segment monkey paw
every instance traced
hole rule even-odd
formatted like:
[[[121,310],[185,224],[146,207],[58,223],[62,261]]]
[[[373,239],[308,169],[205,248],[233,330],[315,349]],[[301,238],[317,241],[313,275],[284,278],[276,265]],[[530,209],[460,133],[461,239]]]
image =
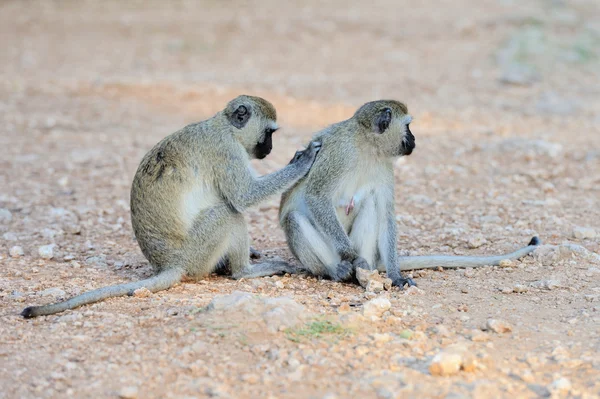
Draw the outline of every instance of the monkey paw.
[[[354,269],[353,264],[348,261],[343,261],[339,262],[336,268],[335,274],[336,275],[332,276],[333,280],[338,281],[346,281],[350,279],[352,277]]]
[[[393,279],[392,285],[395,286],[402,288],[406,285],[411,286],[417,286],[415,282],[410,278],[405,278],[401,277],[394,280]]]
[[[371,270],[371,269],[368,263],[365,259],[361,257],[357,257],[352,263],[354,270],[356,270],[356,268],[361,268],[367,270]]]

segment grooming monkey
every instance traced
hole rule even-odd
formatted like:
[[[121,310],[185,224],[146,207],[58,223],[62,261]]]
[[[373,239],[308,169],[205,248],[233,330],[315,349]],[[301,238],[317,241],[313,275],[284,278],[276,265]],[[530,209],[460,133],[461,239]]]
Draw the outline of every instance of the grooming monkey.
[[[402,276],[400,271],[441,267],[451,268],[496,265],[503,259],[517,259],[531,253],[540,242],[535,236],[527,246],[512,253],[498,256],[420,256],[402,257],[398,255],[396,247],[397,230],[394,207],[394,183],[393,160],[401,156],[410,155],[415,147],[415,138],[409,128],[411,118],[404,104],[390,99],[365,103],[351,118],[333,125],[315,134],[313,140],[322,143],[319,156],[307,176],[282,195],[279,214],[280,224],[284,230],[290,250],[307,270],[316,275],[328,277],[337,281],[350,279],[356,267],[385,271],[395,286],[414,285],[413,281]]]
[[[267,198],[290,187],[308,172],[320,148],[320,144],[314,141],[303,151],[298,151],[288,166],[269,175],[256,177],[250,165],[250,158],[264,159],[272,150],[272,135],[277,129],[275,109],[270,103],[259,97],[239,96],[227,104],[226,108],[208,120],[189,125],[162,140],[144,156],[135,175],[131,191],[131,211],[132,225],[140,248],[155,270],[156,276],[144,280],[97,289],[62,302],[43,306],[28,307],[20,313],[26,318],[52,314],[112,297],[132,294],[134,290],[144,287],[153,292],[167,289],[179,282],[184,275],[201,278],[222,267],[226,262],[234,278],[266,276],[286,272],[295,272],[294,268],[285,262],[269,262],[249,265],[249,237],[243,211]]]

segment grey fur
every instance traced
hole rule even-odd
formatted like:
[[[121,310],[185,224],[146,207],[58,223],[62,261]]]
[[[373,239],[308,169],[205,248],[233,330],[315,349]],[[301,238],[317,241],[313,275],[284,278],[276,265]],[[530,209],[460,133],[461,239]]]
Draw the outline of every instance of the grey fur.
[[[415,147],[415,140],[408,126],[411,118],[405,105],[394,100],[384,100],[366,103],[350,119],[333,125],[314,135],[313,140],[318,140],[322,146],[319,156],[309,174],[282,195],[279,218],[291,251],[311,273],[341,281],[349,279],[356,267],[386,271],[395,286],[415,283],[401,276],[401,270],[441,267],[450,268],[498,264],[501,259],[517,259],[533,251],[539,241],[534,239],[528,246],[510,254],[490,257],[461,257],[443,256],[399,257],[396,249],[397,231],[394,206],[394,184],[393,161],[397,157],[410,154]]]
[[[243,211],[270,196],[289,188],[308,172],[320,148],[319,143],[311,143],[306,150],[297,153],[292,162],[284,168],[266,176],[255,177],[249,161],[254,155],[254,148],[265,140],[266,132],[276,129],[276,112],[272,105],[262,98],[241,95],[230,102],[225,109],[208,120],[189,125],[162,140],[144,156],[135,175],[131,192],[131,214],[133,228],[140,248],[155,270],[156,276],[146,280],[98,289],[56,304],[26,308],[21,314],[26,318],[55,313],[111,297],[130,294],[137,288],[145,287],[152,291],[164,290],[179,282],[183,275],[201,279],[216,270],[221,260],[226,259],[234,278],[262,276],[294,271],[292,267],[282,262],[268,262],[250,266],[249,261],[249,237]]]

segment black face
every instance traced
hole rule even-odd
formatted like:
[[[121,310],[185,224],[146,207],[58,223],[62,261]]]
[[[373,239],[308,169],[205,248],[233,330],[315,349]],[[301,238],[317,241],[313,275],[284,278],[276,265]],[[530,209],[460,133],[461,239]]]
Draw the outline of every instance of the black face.
[[[410,129],[408,124],[406,127],[406,134],[402,142],[401,147],[401,153],[404,155],[410,155],[415,148],[416,146],[415,142],[415,138]]]
[[[254,156],[258,159],[264,159],[268,155],[269,155],[272,149],[272,135],[277,129],[266,128],[265,133],[263,141],[257,143],[254,149]]]

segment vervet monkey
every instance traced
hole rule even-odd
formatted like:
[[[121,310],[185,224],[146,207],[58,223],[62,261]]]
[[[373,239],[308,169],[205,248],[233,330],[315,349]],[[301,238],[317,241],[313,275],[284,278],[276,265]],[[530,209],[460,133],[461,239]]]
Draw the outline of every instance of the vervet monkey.
[[[134,290],[144,287],[153,292],[167,289],[177,283],[185,275],[195,278],[201,278],[218,269],[226,261],[234,278],[266,276],[286,272],[294,272],[294,268],[285,262],[269,262],[249,265],[249,235],[242,211],[290,187],[308,172],[314,161],[320,146],[317,142],[311,143],[306,150],[297,152],[289,165],[269,175],[257,177],[249,164],[251,158],[263,159],[272,151],[272,135],[277,129],[275,108],[263,98],[242,95],[227,104],[226,108],[208,120],[189,125],[162,140],[144,156],[136,172],[131,189],[131,217],[133,229],[141,250],[155,270],[156,276],[141,281],[111,286],[91,291],[59,303],[25,308],[21,314],[27,318],[52,314],[112,297],[132,294]]]
[[[316,275],[328,277],[337,281],[349,280],[356,267],[385,271],[395,286],[414,285],[413,281],[402,276],[400,271],[441,267],[451,268],[496,265],[503,259],[518,259],[533,251],[539,240],[535,236],[527,246],[510,254],[497,256],[426,256],[400,257],[396,247],[397,230],[394,207],[394,184],[393,161],[400,156],[410,155],[415,147],[415,138],[408,127],[412,119],[403,103],[391,100],[383,100],[366,103],[349,119],[335,124],[315,134],[312,140],[320,142],[322,146],[318,157],[307,176],[282,195],[279,214],[280,224],[285,232],[289,248],[307,270]]]

